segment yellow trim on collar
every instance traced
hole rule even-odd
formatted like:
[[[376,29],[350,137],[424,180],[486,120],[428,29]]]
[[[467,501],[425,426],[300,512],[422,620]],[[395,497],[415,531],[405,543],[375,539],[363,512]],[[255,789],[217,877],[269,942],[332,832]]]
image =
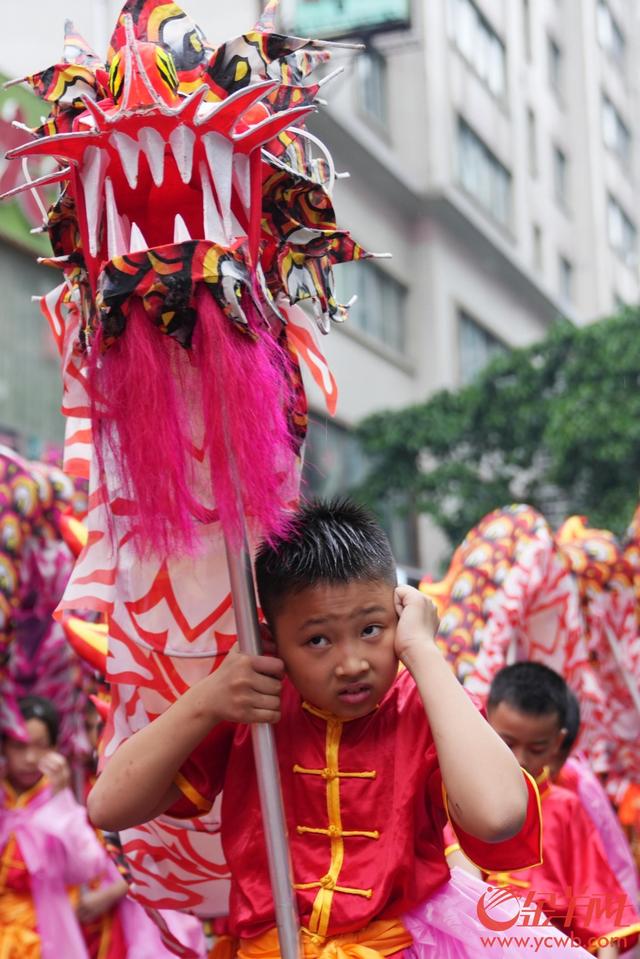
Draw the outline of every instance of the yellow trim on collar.
[[[14,809],[24,808],[36,796],[45,789],[48,784],[44,774],[34,785],[28,789],[18,793],[7,779],[2,781],[2,785],[6,792],[9,802],[9,808]]]
[[[327,722],[341,723],[349,723],[369,715],[379,708],[380,703],[378,703],[364,716],[345,718],[339,717],[328,711],[322,710],[305,701],[302,701],[301,705],[304,710],[317,717]]]

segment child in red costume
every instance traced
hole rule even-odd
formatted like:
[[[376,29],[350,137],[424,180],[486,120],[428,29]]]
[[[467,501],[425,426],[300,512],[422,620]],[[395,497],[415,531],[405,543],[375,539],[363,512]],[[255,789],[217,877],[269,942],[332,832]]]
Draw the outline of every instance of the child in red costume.
[[[599,835],[576,793],[552,783],[549,770],[562,750],[567,731],[567,687],[561,677],[543,665],[535,663],[518,663],[500,670],[492,684],[488,701],[488,717],[493,727],[510,747],[523,767],[537,780],[541,796],[543,827],[543,863],[534,868],[490,876],[488,881],[501,885],[513,884],[516,890],[530,889],[535,899],[558,927],[568,930],[592,951],[603,957],[614,957],[634,944],[640,931],[640,916],[610,865]]]
[[[305,956],[314,957],[333,945],[356,956],[366,947],[381,956],[411,950],[412,956],[454,959],[530,955],[528,950],[481,944],[482,927],[475,911],[484,884],[463,876],[451,882],[441,837],[448,806],[466,851],[487,869],[519,868],[540,860],[537,791],[452,675],[433,640],[438,624],[434,606],[417,589],[396,586],[395,565],[386,536],[370,514],[345,501],[307,506],[296,516],[289,538],[258,550],[256,573],[261,605],[276,645],[277,657],[243,655],[234,649],[216,672],[194,686],[159,718],[125,742],[108,763],[89,799],[91,818],[104,827],[118,830],[163,813],[188,816],[207,810],[223,788],[222,825],[224,850],[232,875],[230,925],[243,959],[279,956],[249,728],[254,721],[274,724]]]
[[[571,752],[578,737],[580,726],[580,706],[575,694],[567,686],[567,716],[566,723],[567,733],[556,762],[550,765],[551,776],[554,783],[576,794],[598,832],[608,863],[632,903],[638,906],[640,899],[639,877],[633,855],[619,819],[600,780],[585,759]]]

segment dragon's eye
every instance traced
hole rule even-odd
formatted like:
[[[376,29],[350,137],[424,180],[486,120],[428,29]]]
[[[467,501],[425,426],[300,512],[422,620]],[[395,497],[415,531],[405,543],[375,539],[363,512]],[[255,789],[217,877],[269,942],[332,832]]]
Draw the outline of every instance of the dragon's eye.
[[[110,67],[109,78],[109,87],[114,100],[117,102],[121,94],[124,82],[124,71],[121,53],[119,51],[114,57]]]
[[[156,64],[161,77],[169,88],[170,92],[173,94],[177,93],[179,85],[179,81],[173,58],[166,50],[158,46],[156,49]]]

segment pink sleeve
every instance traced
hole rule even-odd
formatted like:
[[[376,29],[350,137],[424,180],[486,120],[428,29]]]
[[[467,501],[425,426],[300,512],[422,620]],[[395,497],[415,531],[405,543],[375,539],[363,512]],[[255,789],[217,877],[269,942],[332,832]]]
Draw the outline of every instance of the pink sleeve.
[[[100,842],[88,821],[85,808],[76,801],[69,789],[64,789],[53,796],[42,809],[39,824],[46,834],[45,843],[45,853],[47,857],[46,871],[59,872],[66,885],[74,885],[86,882],[101,875],[107,871],[109,862],[108,854]]]

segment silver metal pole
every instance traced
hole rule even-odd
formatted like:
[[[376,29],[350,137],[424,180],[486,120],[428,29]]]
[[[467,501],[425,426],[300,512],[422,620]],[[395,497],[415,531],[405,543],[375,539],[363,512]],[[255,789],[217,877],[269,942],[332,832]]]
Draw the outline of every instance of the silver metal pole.
[[[252,739],[267,849],[270,875],[282,959],[301,959],[302,954],[290,859],[273,730],[269,723],[252,724]],[[260,633],[250,556],[245,537],[241,547],[232,547],[225,536],[225,544],[239,646],[242,652],[253,656],[261,653]]]

